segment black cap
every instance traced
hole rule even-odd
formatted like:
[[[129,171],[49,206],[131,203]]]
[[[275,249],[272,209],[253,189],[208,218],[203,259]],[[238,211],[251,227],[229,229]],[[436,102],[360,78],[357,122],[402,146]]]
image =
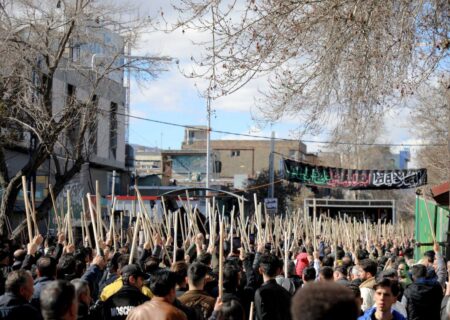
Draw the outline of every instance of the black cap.
[[[122,267],[121,274],[122,278],[126,278],[130,276],[139,277],[143,277],[141,278],[146,279],[150,276],[143,272],[139,266],[135,264],[130,264],[132,265],[128,265],[123,268]]]

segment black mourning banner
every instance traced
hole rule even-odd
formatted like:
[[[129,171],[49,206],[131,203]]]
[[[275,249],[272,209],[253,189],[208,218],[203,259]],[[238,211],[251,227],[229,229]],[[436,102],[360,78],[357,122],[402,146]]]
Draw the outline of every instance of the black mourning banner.
[[[318,166],[311,165],[288,159],[284,159],[285,179],[289,181],[311,185],[332,188],[344,188],[357,190],[360,189],[400,189],[415,188],[427,184],[427,169],[397,170],[357,170],[338,168]]]

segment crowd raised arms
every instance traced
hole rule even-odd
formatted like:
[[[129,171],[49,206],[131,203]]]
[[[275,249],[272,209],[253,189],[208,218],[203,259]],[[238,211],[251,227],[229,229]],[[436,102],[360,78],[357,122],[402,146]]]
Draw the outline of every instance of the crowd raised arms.
[[[205,216],[187,200],[183,202],[183,209],[170,213],[163,205],[162,214],[147,211],[138,189],[138,203],[130,214],[129,229],[122,229],[123,218],[102,220],[99,203],[89,194],[86,199],[86,207],[81,219],[82,238],[78,242],[74,233],[73,214],[70,205],[65,209],[55,207],[58,235],[44,237],[38,233],[32,206],[26,205],[29,242],[23,245],[13,240],[1,242],[0,252],[0,319],[216,319],[412,319],[449,319],[448,298],[450,294],[446,264],[437,243],[417,261],[413,259],[414,243],[411,225],[351,219],[346,216],[331,217],[316,212],[311,216],[300,209],[283,217],[268,215],[254,197],[254,213],[244,212],[243,198],[229,212],[217,206],[214,199],[207,201]],[[115,212],[114,201],[110,212]]]

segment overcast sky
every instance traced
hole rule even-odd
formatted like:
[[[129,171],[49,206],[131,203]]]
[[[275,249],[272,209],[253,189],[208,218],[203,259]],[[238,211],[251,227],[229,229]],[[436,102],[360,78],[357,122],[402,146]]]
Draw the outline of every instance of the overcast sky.
[[[152,119],[187,125],[206,125],[207,121],[206,112],[206,101],[198,96],[198,88],[203,84],[197,80],[187,79],[178,70],[174,63],[168,71],[161,74],[159,78],[149,83],[144,87],[139,87],[133,80],[131,94],[131,114]],[[212,128],[218,130],[269,136],[272,130],[276,131],[276,136],[282,138],[292,138],[296,136],[291,133],[298,126],[298,119],[283,119],[282,122],[260,128],[252,118],[258,113],[255,107],[255,99],[258,95],[258,90],[266,89],[266,83],[264,79],[256,79],[234,94],[219,99],[213,102],[214,112],[211,123]],[[184,33],[180,30],[170,34],[159,32],[148,33],[142,38],[139,49],[135,50],[134,54],[168,55],[180,61],[180,68],[188,68],[191,64],[191,56],[199,56],[202,49],[193,45],[192,40],[201,40],[212,36],[207,34],[201,34],[190,31]],[[130,134],[130,142],[142,145],[176,149],[180,148],[184,132],[183,128],[168,126],[135,119],[131,119]],[[382,138],[382,142],[393,143],[415,143],[408,130],[408,112],[388,112],[385,120],[387,132]],[[169,0],[154,0],[150,1],[134,0],[135,3],[141,3],[140,14],[145,15],[156,16],[158,9],[163,8],[166,20],[173,21],[176,17],[169,4]],[[234,139],[240,137],[213,133],[211,139]],[[313,152],[324,147],[323,145],[307,144],[308,150]],[[327,140],[326,136],[322,135],[317,137],[310,136],[304,137],[311,140]]]

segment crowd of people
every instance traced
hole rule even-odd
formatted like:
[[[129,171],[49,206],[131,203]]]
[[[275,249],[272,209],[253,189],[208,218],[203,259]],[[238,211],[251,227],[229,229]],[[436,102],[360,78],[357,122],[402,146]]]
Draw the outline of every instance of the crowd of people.
[[[219,244],[206,247],[204,234],[198,234],[182,249],[178,248],[173,252],[173,238],[163,239],[157,233],[150,241],[136,248],[136,259],[130,258],[130,244],[112,246],[112,241],[101,243],[98,251],[85,245],[68,244],[62,232],[56,238],[37,236],[24,247],[11,240],[0,245],[0,319],[48,320],[53,319],[126,319],[133,320],[156,319],[190,320],[199,319],[270,319],[316,320],[321,319],[364,319],[427,320],[450,319],[450,285],[446,285],[448,277],[446,265],[438,243],[419,261],[414,261],[412,243],[386,240],[366,244],[350,249],[337,245],[331,245],[317,239],[318,247],[313,249],[312,244],[299,242],[289,253],[287,259],[269,243],[257,243],[249,245],[249,252],[225,242],[223,247],[224,261],[220,267]]]

